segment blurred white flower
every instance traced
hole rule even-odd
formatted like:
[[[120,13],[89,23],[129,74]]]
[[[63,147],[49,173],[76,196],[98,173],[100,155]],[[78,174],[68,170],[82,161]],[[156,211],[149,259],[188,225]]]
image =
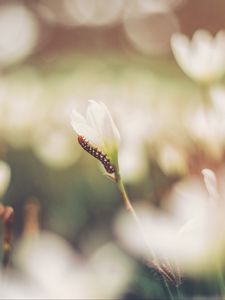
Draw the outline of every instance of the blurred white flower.
[[[216,100],[223,100],[221,99],[213,99],[211,106],[206,108],[202,106],[198,106],[197,108],[192,108],[188,111],[184,117],[184,123],[189,135],[194,141],[196,143],[211,157],[216,160],[221,159],[223,154],[225,133],[225,115],[224,104],[220,101],[213,101]]]
[[[22,148],[30,146],[32,139],[33,132],[42,124],[42,118],[46,110],[44,101],[42,101],[43,97],[43,86],[39,78],[33,70],[27,70],[27,72],[21,73],[21,77],[24,76],[25,78],[23,83],[15,79],[9,79],[5,81],[4,86],[4,93],[0,97],[4,100],[0,100],[1,108],[1,125],[2,129],[3,137],[10,145],[16,148]]]
[[[59,127],[55,126],[55,128],[53,124],[43,124],[34,134],[32,146],[34,152],[41,161],[50,167],[55,168],[66,168],[70,166],[76,162],[79,158],[81,152],[77,145],[73,141],[71,132],[64,127],[63,126]]]
[[[120,140],[120,135],[118,130],[107,108],[104,103],[91,100],[89,100],[89,105],[87,110],[86,119],[79,113],[75,110],[72,111],[71,125],[78,135],[83,138],[88,140],[93,146],[95,146],[106,155],[110,157],[112,163],[116,158],[119,144]]]
[[[133,101],[132,96],[127,94],[123,99],[123,101],[118,101],[114,100],[110,107],[115,113],[117,117],[117,121],[120,126],[122,138],[123,142],[120,148],[119,155],[119,160],[120,170],[122,177],[125,182],[131,182],[140,181],[145,176],[148,169],[148,164],[145,146],[146,146],[147,140],[152,139],[154,135],[154,131],[157,131],[157,125],[154,121],[152,117],[153,114],[149,108],[149,103],[143,99],[139,99],[139,102]],[[135,86],[131,93],[133,97],[136,92],[140,94],[140,90],[135,91]]]
[[[143,13],[138,16],[134,17],[126,17],[123,19],[125,32],[128,38],[135,48],[145,54],[152,55],[164,55],[170,52],[170,41],[171,37],[175,32],[179,31],[179,22],[177,16],[169,9],[160,11],[159,13]],[[138,7],[135,12],[137,15]],[[151,2],[148,0],[148,4]]]
[[[139,181],[144,178],[148,171],[148,165],[147,156],[143,148],[143,144],[141,143],[137,143],[136,141],[130,142],[125,141],[124,145],[121,148],[119,157],[120,165],[120,169],[121,175],[124,181],[127,182],[133,182]]]
[[[79,255],[73,251],[71,247],[61,238],[49,233],[41,233],[40,236],[24,238],[15,251],[14,264],[23,272],[19,273],[11,270],[1,281],[0,298],[3,299],[32,299],[36,298],[41,299],[118,299],[125,290],[132,277],[133,266],[130,260],[115,246],[109,243],[101,247],[88,258],[84,259]]]
[[[204,179],[205,185],[209,195],[212,199],[218,199],[219,197],[218,189],[217,186],[217,182],[215,174],[209,169],[203,169],[202,172]]]
[[[187,0],[132,0],[134,1],[129,1],[125,2],[124,9],[124,13],[125,17],[129,17],[133,18],[139,16],[149,15],[154,14],[158,14],[163,12],[172,11],[176,8],[182,6],[185,2]]]
[[[122,9],[124,5],[123,1],[118,0],[114,0],[109,8],[106,1],[102,0],[96,0],[92,1],[84,0],[64,0],[64,8],[67,14],[72,18],[79,24],[83,24],[91,26],[98,26],[107,25],[117,22],[121,14]]]
[[[9,165],[3,161],[0,161],[0,197],[2,197],[3,196],[5,192],[8,187],[10,181],[11,173]]]
[[[167,175],[181,175],[185,174],[187,170],[186,153],[180,149],[180,148],[173,145],[167,144],[163,145],[163,143],[160,148],[158,158],[158,162],[160,166]]]
[[[192,40],[190,41],[187,36],[179,33],[173,34],[171,41],[171,45],[173,53],[178,63],[184,72],[194,80],[198,82],[208,84],[213,82],[221,78],[225,71],[225,31],[219,31],[213,39],[212,35],[210,33],[204,30],[199,30],[194,33]]]
[[[215,269],[215,260],[224,252],[225,246],[225,223],[224,219],[225,213],[225,195],[224,191],[219,192],[215,175],[211,170],[205,169],[202,172],[204,176],[205,186],[204,188],[203,181],[193,177],[185,180],[177,184],[169,196],[165,200],[166,207],[164,212],[148,206],[144,205],[137,207],[136,211],[147,234],[149,244],[157,255],[161,261],[168,261],[174,266],[179,266],[184,273],[202,273],[209,269]],[[122,243],[135,255],[149,260],[149,253],[144,244],[131,218],[123,213],[119,216],[115,228],[117,233]]]

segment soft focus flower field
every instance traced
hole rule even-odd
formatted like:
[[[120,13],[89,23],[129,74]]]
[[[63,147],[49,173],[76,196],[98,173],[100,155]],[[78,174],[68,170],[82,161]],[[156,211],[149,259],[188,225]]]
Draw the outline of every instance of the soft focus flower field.
[[[102,0],[70,0],[20,1],[0,2],[0,198],[0,299],[181,299],[225,299],[225,61],[225,4],[219,0],[156,0],[110,1],[110,5]]]

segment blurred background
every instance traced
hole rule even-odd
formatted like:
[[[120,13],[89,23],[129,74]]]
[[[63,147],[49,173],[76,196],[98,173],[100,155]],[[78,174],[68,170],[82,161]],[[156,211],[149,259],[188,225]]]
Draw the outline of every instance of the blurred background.
[[[62,238],[71,251],[75,252],[86,262],[96,252],[107,246],[111,248],[105,262],[127,260],[120,264],[123,287],[115,285],[107,296],[111,299],[155,299],[166,296],[156,273],[146,266],[141,258],[135,255],[124,245],[117,222],[118,215],[124,210],[116,185],[103,175],[102,169],[95,160],[80,148],[77,137],[70,124],[70,113],[73,108],[85,114],[88,98],[106,103],[121,133],[121,143],[119,154],[122,175],[134,207],[144,202],[160,212],[168,213],[174,186],[188,179],[203,185],[202,168],[210,168],[223,180],[223,168],[225,160],[225,141],[223,117],[213,110],[206,119],[197,113],[199,108],[205,107],[201,86],[185,75],[174,58],[170,43],[172,35],[180,32],[191,38],[196,30],[205,29],[215,36],[217,32],[225,28],[225,2],[221,0],[65,0],[8,1],[0,1],[0,159],[9,165],[11,176],[8,184],[3,180],[2,204],[13,206],[15,212],[14,229],[14,251],[16,255],[18,245],[27,231],[31,235],[41,231],[51,232],[44,241],[48,244],[40,262],[43,266],[38,276],[46,283],[41,274],[47,272],[48,257],[54,257],[56,262],[64,259],[57,245]],[[206,276],[188,272],[184,275],[182,290],[186,297],[208,297],[218,295],[218,287],[209,269]],[[222,76],[219,81],[211,83],[209,89],[210,101],[225,99],[224,80]],[[107,297],[93,292],[90,297],[96,299]],[[105,263],[105,272],[114,272],[112,266]],[[111,277],[105,277],[104,284],[111,286]],[[80,291],[75,291],[72,297],[80,297]],[[112,248],[120,253],[111,255]],[[12,268],[18,269],[17,263],[12,263]],[[23,269],[27,262],[21,264],[19,270]],[[190,187],[190,198],[193,198],[193,191]],[[190,208],[187,198],[185,206]]]

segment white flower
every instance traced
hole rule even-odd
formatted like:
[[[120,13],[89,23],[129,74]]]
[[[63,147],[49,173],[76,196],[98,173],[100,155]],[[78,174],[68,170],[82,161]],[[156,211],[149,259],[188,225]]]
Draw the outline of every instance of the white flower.
[[[9,269],[6,276],[0,271],[0,299],[119,299],[126,289],[132,279],[134,270],[134,265],[130,259],[112,243],[105,244],[84,258],[83,256],[74,251],[68,243],[58,236],[46,232],[42,232],[37,236],[24,237],[17,246],[13,258],[14,265],[16,270]]]
[[[189,136],[195,144],[203,150],[207,157],[212,158],[218,161],[222,159],[224,150],[225,128],[225,107],[224,103],[225,99],[225,94],[220,90],[213,89],[209,91],[212,96],[212,102],[211,106],[206,108],[199,104],[197,107],[190,107],[184,114],[184,125],[186,129]]]
[[[215,268],[215,260],[222,255],[224,260],[225,238],[225,223],[224,219],[225,213],[225,189],[216,178],[215,174],[210,169],[204,169],[202,173],[204,177],[205,187],[202,180],[200,181],[196,176],[179,182],[175,187],[169,197],[166,198],[164,210],[162,211],[146,205],[139,206],[136,210],[146,234],[149,244],[159,259],[163,261],[168,261],[174,266],[178,265],[183,273],[201,273]],[[138,231],[128,215],[122,214],[118,219],[115,227],[117,234],[121,241],[134,255],[144,257],[147,261],[150,256],[149,252],[138,233]],[[223,182],[224,174],[220,174]]]
[[[89,105],[87,109],[86,119],[79,113],[75,110],[72,111],[71,125],[78,135],[86,139],[91,145],[95,146],[106,155],[113,161],[117,155],[118,148],[120,140],[120,135],[118,130],[112,118],[110,113],[104,103],[91,100],[89,100]]]
[[[169,144],[168,143],[164,145],[162,143],[161,146],[159,150],[158,158],[158,162],[163,171],[168,175],[185,174],[187,170],[186,161],[186,159],[184,151],[178,147],[174,146],[176,145]]]
[[[0,161],[0,197],[2,197],[3,196],[5,192],[8,187],[10,179],[10,177],[11,173],[10,168],[4,161]]]
[[[50,167],[55,168],[66,168],[75,163],[79,159],[81,151],[71,138],[72,134],[67,128],[60,127],[55,128],[49,124],[45,124],[39,127],[33,136],[33,150],[37,157],[45,164]]]
[[[174,34],[171,39],[171,45],[173,53],[178,63],[184,72],[190,77],[194,80],[203,83],[208,84],[217,80],[221,78],[225,71],[225,32],[220,30],[214,38],[213,38],[210,33],[204,30],[199,30],[194,33],[192,40],[190,41],[187,36],[177,33]]]

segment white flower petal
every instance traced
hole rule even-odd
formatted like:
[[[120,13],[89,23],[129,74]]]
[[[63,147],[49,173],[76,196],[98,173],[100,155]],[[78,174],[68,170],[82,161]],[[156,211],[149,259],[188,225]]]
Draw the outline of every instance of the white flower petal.
[[[219,31],[215,37],[214,42],[214,63],[216,67],[217,68],[221,70],[221,74],[223,74],[225,66],[225,31],[221,31],[223,30]]]
[[[225,71],[225,33],[222,31],[218,32],[215,38],[206,30],[199,30],[194,33],[191,43],[189,39],[185,36],[181,34],[173,34],[171,41],[171,46],[175,57],[178,63],[185,73],[190,77],[197,81],[209,83],[218,79],[222,76]]]
[[[101,136],[91,127],[84,123],[75,123],[75,121],[72,121],[71,124],[73,128],[77,133],[79,135],[84,137],[93,144],[97,145],[96,146],[101,144]]]
[[[182,34],[176,33],[172,35],[171,41],[171,45],[175,58],[179,61],[177,62],[184,61],[189,58],[188,57],[189,52],[190,42],[188,38],[184,35]]]
[[[201,49],[201,47],[211,47],[213,42],[213,38],[211,34],[208,31],[204,30],[197,30],[194,34],[192,39],[191,46],[194,49],[192,50]]]
[[[210,197],[214,198],[218,198],[219,196],[218,190],[217,187],[217,182],[215,174],[212,170],[208,169],[203,169],[202,172],[204,179],[205,185]]]
[[[189,74],[191,72],[190,67],[190,42],[188,38],[184,35],[182,34],[176,33],[172,35],[171,41],[171,45],[174,56],[180,66],[184,72]]]
[[[96,146],[100,148],[104,153],[112,157],[115,157],[114,153],[117,149],[120,139],[119,132],[112,118],[110,113],[104,103],[100,102],[97,102],[93,100],[89,100],[89,104],[86,115],[86,119],[81,115],[75,111],[73,111],[71,120],[71,124],[76,133],[84,137]]]
[[[103,125],[103,134],[105,138],[109,141],[113,142],[114,143],[118,146],[120,141],[120,135],[118,130],[111,116],[111,115],[108,110],[104,103],[101,102],[101,106],[103,107],[105,111],[105,115]]]
[[[86,124],[87,122],[83,116],[75,110],[73,110],[71,116],[71,124],[73,128],[77,133],[78,135],[81,133],[77,132],[76,127],[77,122],[79,124]]]
[[[11,173],[10,168],[7,163],[3,162],[5,161],[0,161],[0,197],[2,197],[3,196],[5,192],[8,187],[10,181]]]
[[[93,128],[88,125],[86,119],[80,114],[76,111],[74,110],[72,111],[71,120],[71,125],[74,130],[77,134],[78,135],[83,136],[91,142],[97,145],[98,144],[100,139],[98,134],[97,134]]]
[[[215,39],[215,43],[219,45],[220,46],[221,46],[225,47],[225,30],[221,30],[216,34]]]
[[[102,133],[102,129],[104,125],[105,111],[105,109],[97,102],[93,100],[89,100],[89,104],[90,103],[87,110],[87,120],[88,124],[97,130],[99,133],[100,134]]]

